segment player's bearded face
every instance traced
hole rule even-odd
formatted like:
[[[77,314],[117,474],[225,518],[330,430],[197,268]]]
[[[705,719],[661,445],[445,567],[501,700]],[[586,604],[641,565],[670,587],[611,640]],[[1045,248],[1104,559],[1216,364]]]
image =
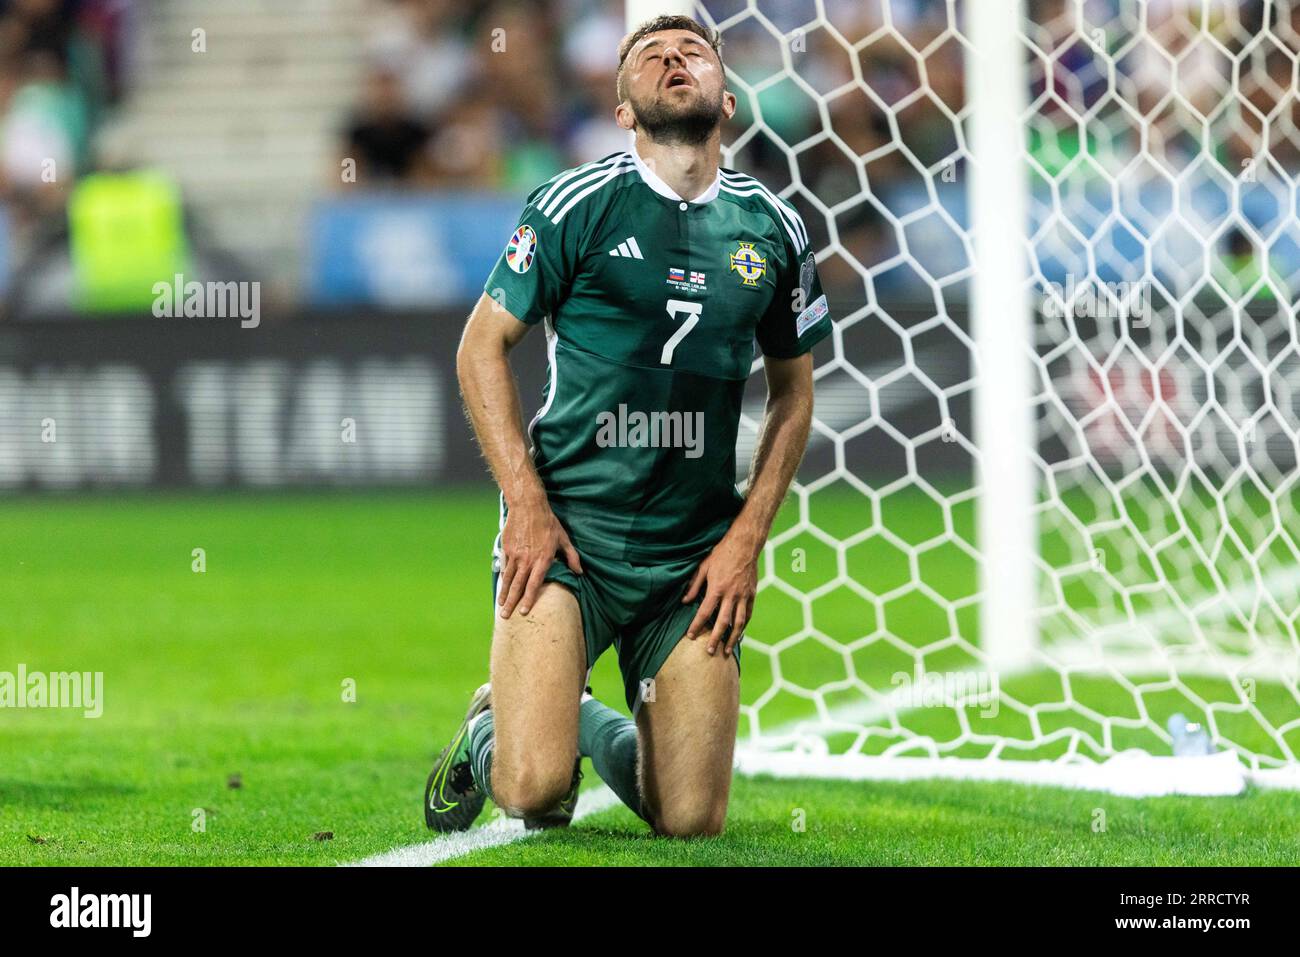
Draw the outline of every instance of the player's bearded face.
[[[658,90],[650,97],[639,97],[635,91],[630,93],[629,101],[638,123],[654,141],[664,143],[700,143],[706,141],[722,120],[723,91],[720,86],[711,94],[698,86],[690,93],[673,93],[665,95],[665,91]]]
[[[655,53],[642,63],[628,91],[628,100],[639,127],[655,142],[693,144],[705,142],[725,117],[723,107],[725,90],[720,70],[701,55],[688,55],[684,58],[674,54],[666,56]]]

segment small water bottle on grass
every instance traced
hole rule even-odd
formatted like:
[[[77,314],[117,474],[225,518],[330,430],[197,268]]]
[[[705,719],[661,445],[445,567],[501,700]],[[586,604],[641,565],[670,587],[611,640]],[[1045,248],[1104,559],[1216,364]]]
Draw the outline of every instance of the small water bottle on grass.
[[[1200,723],[1191,722],[1181,713],[1176,713],[1167,721],[1167,728],[1172,738],[1173,752],[1175,756],[1199,756],[1214,753],[1207,730]]]

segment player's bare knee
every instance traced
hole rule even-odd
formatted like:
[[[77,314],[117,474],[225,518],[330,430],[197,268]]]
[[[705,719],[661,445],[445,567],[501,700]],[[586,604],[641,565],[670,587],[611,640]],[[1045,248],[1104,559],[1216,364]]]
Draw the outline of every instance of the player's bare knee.
[[[673,804],[660,809],[653,817],[654,829],[661,836],[680,838],[708,837],[722,834],[725,828],[726,808],[725,803],[703,802],[699,805]]]
[[[724,832],[725,819],[721,817],[705,816],[688,814],[679,816],[670,815],[657,820],[655,830],[660,836],[684,839],[719,836]]]
[[[518,817],[542,815],[554,809],[567,794],[572,785],[572,763],[565,767],[540,766],[534,763],[526,763],[499,774],[494,769],[493,780],[493,799],[509,816]]]

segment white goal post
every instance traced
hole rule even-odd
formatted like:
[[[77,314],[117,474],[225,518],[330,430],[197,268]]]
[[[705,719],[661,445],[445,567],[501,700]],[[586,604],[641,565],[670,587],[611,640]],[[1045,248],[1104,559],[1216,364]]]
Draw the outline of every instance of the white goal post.
[[[1029,453],[1035,446],[1030,369],[1031,333],[1027,259],[1019,236],[1028,217],[1028,180],[1020,134],[1029,89],[1025,57],[1018,38],[1024,0],[985,0],[968,8],[968,49],[964,71],[969,113],[969,202],[973,269],[971,277],[970,314],[979,386],[974,393],[973,437],[980,452],[978,531],[982,601],[980,613],[981,646],[990,667],[997,671],[1025,664],[1035,643],[1033,556],[1036,550],[1032,503],[1035,495]]]
[[[815,430],[787,515],[775,527],[760,569],[762,593],[743,648],[741,772],[901,780],[936,776],[1052,783],[1132,794],[1229,794],[1254,785],[1300,787],[1300,232],[1300,0],[627,0],[629,27],[660,13],[688,13],[722,32],[730,86],[741,106],[724,139],[724,164],[754,173],[804,216],[832,303],[836,332],[818,354]],[[746,461],[762,409],[753,395],[746,406],[738,459]]]

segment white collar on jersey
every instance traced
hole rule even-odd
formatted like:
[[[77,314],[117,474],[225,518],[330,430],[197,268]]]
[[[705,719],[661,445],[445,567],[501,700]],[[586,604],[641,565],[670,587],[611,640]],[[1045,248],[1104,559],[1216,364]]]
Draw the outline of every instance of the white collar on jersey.
[[[672,188],[647,165],[634,147],[628,150],[634,162],[635,167],[643,180],[650,188],[660,195],[675,201],[682,201],[684,197],[679,196]],[[701,194],[688,202],[699,204],[707,203],[713,200],[719,194],[721,182],[721,175],[720,170],[715,176],[713,183]]]

